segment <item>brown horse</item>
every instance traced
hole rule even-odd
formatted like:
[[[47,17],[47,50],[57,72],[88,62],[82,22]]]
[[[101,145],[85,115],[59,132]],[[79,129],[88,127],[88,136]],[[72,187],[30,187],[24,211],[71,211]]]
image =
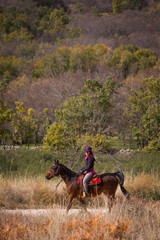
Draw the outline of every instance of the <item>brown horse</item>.
[[[80,184],[78,182],[78,175],[74,172],[62,164],[59,163],[57,160],[45,177],[49,180],[53,177],[56,176],[61,176],[61,177],[64,181],[66,185],[67,192],[69,196],[69,199],[67,207],[67,213],[72,206],[72,202],[74,198],[75,198],[80,201],[81,204],[84,209],[87,210],[85,206],[85,203],[81,194]],[[129,201],[130,197],[128,192],[127,192],[123,186],[124,180],[124,176],[122,172],[117,172],[115,173],[105,173],[100,175],[101,181],[101,183],[96,185],[89,186],[88,192],[88,196],[90,197],[94,197],[103,193],[107,196],[110,201],[110,206],[109,208],[111,209],[113,202],[115,198],[115,194],[118,184],[118,182],[123,193]]]

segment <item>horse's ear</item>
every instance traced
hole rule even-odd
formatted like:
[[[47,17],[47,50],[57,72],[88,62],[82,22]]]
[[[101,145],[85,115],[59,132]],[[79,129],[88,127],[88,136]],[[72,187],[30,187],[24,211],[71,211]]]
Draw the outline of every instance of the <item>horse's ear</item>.
[[[57,160],[55,160],[55,164],[58,165],[59,165],[59,161]]]

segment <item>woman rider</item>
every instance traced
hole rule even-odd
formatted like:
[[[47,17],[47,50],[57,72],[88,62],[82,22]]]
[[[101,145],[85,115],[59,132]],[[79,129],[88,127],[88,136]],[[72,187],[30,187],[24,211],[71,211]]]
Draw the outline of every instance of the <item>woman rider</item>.
[[[84,162],[85,160],[85,165],[78,173],[79,175],[83,173],[85,174],[85,176],[83,180],[83,184],[85,192],[85,197],[88,197],[88,183],[90,179],[91,179],[94,174],[94,165],[95,159],[93,155],[92,148],[89,146],[88,145],[85,149],[86,156]]]

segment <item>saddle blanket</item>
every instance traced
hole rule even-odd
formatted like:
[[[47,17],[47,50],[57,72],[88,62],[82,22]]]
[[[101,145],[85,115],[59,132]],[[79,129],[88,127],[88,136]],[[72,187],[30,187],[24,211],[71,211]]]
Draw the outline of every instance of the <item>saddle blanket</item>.
[[[99,175],[98,177],[97,174],[95,178],[93,175],[93,177],[88,183],[88,185],[92,185],[99,184],[101,183],[101,179]],[[78,182],[79,184],[83,182],[84,175],[80,175],[78,179]]]

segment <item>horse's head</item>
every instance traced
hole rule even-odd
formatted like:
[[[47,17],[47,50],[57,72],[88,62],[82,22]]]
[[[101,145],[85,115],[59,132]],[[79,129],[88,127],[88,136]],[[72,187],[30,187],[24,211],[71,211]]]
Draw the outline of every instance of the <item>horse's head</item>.
[[[47,174],[46,177],[47,180],[49,180],[55,176],[58,176],[60,173],[60,165],[59,161],[55,161],[55,163],[51,168]]]

